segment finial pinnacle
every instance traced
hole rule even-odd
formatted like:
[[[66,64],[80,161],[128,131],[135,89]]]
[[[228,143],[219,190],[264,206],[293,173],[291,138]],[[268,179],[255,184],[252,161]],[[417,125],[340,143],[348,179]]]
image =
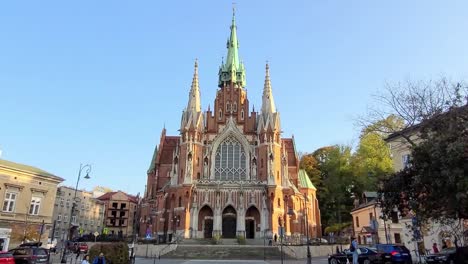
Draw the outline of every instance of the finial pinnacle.
[[[196,58],[195,61],[195,68],[198,68],[198,58]]]

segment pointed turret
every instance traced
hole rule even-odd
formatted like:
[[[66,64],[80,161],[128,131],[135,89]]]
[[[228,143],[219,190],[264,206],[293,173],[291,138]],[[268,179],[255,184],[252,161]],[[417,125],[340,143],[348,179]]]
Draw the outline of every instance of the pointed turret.
[[[265,130],[271,129],[271,131],[280,131],[280,122],[279,113],[277,112],[273,96],[270,78],[269,65],[267,62],[266,67],[266,71],[265,80],[262,98],[262,105],[258,123],[257,132],[267,131]]]
[[[181,133],[185,131],[190,128],[201,129],[203,122],[203,115],[201,111],[201,105],[199,84],[198,75],[198,60],[196,60],[194,67],[194,73],[191,88],[189,94],[189,98],[186,109],[183,112],[181,122],[181,130],[180,128]]]
[[[272,92],[271,83],[270,78],[269,65],[267,62],[266,67],[266,72],[264,86],[262,100],[262,110],[261,108],[262,113],[275,113],[276,109]]]
[[[189,111],[201,112],[200,92],[199,88],[198,71],[198,61],[196,58],[194,68],[194,73],[190,92],[189,97],[188,105],[186,110]]]
[[[240,61],[238,52],[239,44],[237,37],[237,27],[235,21],[235,11],[233,8],[233,13],[230,36],[227,42],[227,47],[228,51],[227,55],[226,62],[223,61],[220,68],[219,77],[219,86],[221,87],[224,82],[232,81],[233,83],[237,84],[241,87],[246,87],[245,75],[245,71],[244,64]]]

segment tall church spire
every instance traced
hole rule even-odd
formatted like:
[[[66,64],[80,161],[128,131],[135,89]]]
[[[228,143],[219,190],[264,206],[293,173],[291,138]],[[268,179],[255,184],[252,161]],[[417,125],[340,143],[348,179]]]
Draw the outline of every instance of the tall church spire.
[[[266,71],[262,101],[262,108],[261,110],[263,114],[270,113],[274,113],[276,112],[276,108],[273,96],[271,85],[269,67],[269,65],[267,61],[266,67]]]
[[[194,72],[189,98],[188,104],[186,110],[189,111],[200,112],[201,110],[200,93],[199,89],[198,70],[198,60],[196,59],[195,61]]]
[[[244,64],[240,61],[238,49],[239,49],[239,43],[237,37],[237,28],[235,20],[235,9],[233,9],[232,23],[230,27],[230,36],[227,42],[227,47],[228,51],[225,64],[224,61],[220,67],[219,76],[219,86],[221,87],[225,81],[226,82],[231,81],[241,86],[241,87],[245,87],[246,83],[245,78],[245,71]]]

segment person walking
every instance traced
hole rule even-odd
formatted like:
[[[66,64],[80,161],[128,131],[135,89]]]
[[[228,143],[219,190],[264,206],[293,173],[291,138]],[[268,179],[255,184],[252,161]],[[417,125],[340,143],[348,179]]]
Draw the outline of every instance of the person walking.
[[[98,257],[97,255],[94,259],[92,264],[106,264],[106,261],[103,253],[101,252]]]
[[[351,263],[355,264],[358,264],[358,245],[357,241],[355,237],[351,237],[351,241],[350,250],[352,252],[353,262]]]
[[[439,252],[439,250],[437,246],[437,243],[433,243],[433,248],[432,246],[433,250],[434,254],[440,253]]]
[[[89,261],[89,255],[86,254],[86,256],[85,254],[81,263],[82,264],[90,264]]]

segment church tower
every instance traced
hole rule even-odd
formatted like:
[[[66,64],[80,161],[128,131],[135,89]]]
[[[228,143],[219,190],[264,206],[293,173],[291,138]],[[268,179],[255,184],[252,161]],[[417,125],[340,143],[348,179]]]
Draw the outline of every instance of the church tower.
[[[216,94],[213,106],[203,112],[201,108],[200,83],[198,74],[199,66],[196,59],[192,82],[189,92],[187,105],[182,113],[178,136],[167,136],[165,128],[161,134],[159,145],[155,149],[148,173],[147,190],[141,206],[142,224],[140,235],[157,237],[160,243],[182,239],[199,238],[211,238],[219,235],[225,238],[235,238],[239,236],[251,239],[266,237],[270,238],[281,233],[293,239],[298,239],[308,231],[312,237],[320,235],[320,214],[316,197],[316,190],[305,171],[299,170],[299,161],[293,138],[282,138],[280,115],[275,104],[270,76],[270,65],[266,63],[264,87],[254,88],[250,91],[262,92],[261,111],[250,110],[246,87],[246,69],[240,58],[235,13],[233,12],[229,37],[227,41],[227,55],[222,61],[218,74],[218,82],[211,87]]]

